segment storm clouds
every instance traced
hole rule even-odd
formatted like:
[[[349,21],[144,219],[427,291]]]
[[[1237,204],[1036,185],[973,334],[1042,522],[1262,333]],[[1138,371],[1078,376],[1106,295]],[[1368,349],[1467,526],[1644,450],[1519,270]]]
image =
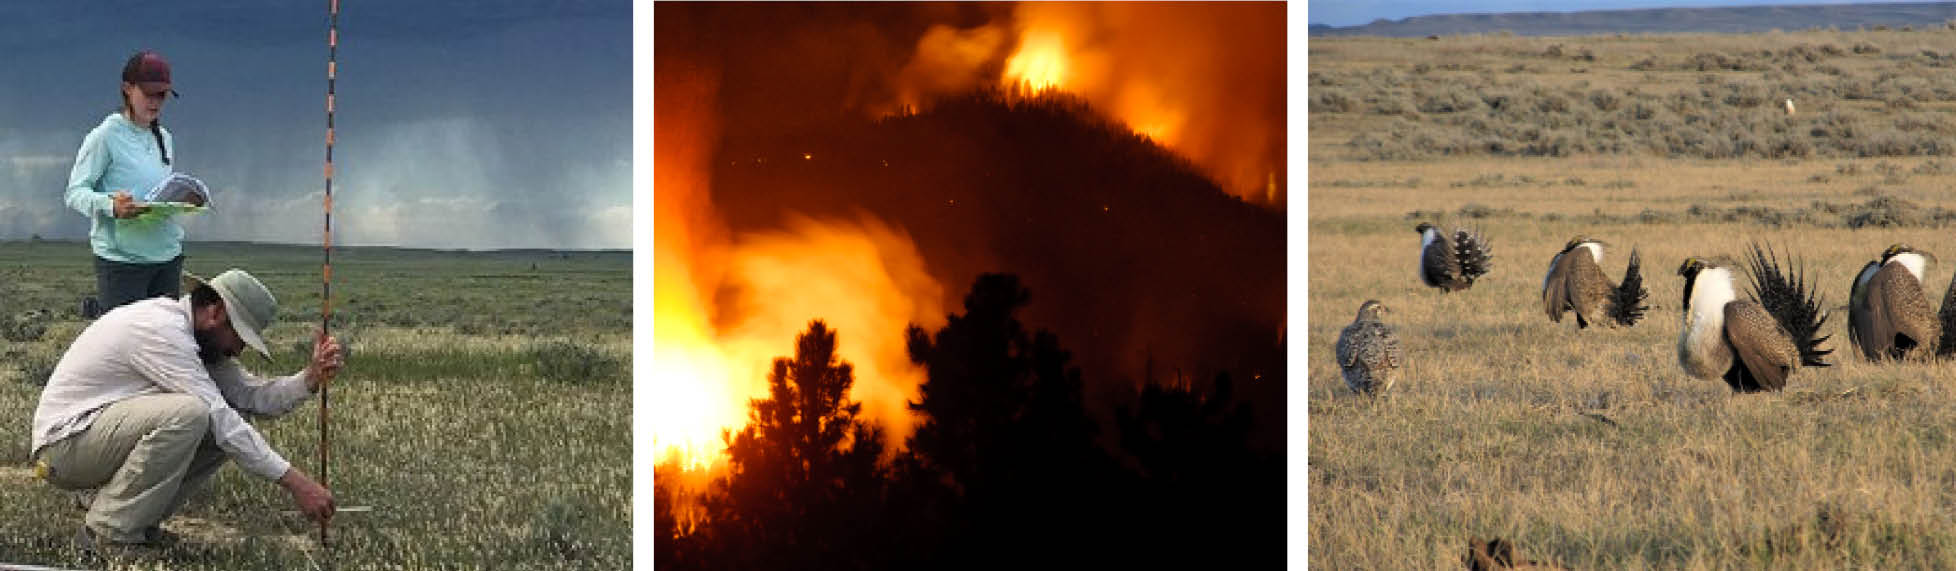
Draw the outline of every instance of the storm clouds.
[[[631,6],[625,2],[347,2],[341,5],[334,195],[336,244],[437,248],[631,248]],[[327,19],[322,1],[178,5],[171,3],[9,3],[0,9],[0,47],[7,55],[0,67],[0,239],[82,239],[89,222],[60,201],[76,150],[84,134],[117,107],[118,70],[130,53],[155,49],[170,59],[180,97],[167,103],[162,118],[180,148],[171,150],[178,171],[196,175],[214,187],[218,209],[188,219],[188,239],[312,243],[320,239]]]

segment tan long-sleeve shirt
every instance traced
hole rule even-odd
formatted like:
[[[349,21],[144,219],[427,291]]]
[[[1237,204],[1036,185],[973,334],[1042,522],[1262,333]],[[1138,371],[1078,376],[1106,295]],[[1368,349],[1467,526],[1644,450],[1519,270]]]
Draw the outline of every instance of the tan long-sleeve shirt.
[[[178,299],[157,298],[131,303],[105,314],[84,329],[58,363],[42,393],[34,415],[31,451],[36,454],[46,445],[86,430],[99,412],[108,405],[136,395],[178,393],[194,395],[209,405],[211,431],[218,445],[245,471],[267,479],[278,479],[291,464],[271,448],[259,432],[242,418],[239,411],[268,416],[282,415],[296,408],[311,396],[302,373],[267,380],[245,370],[232,358],[207,367],[198,356],[189,297]]]

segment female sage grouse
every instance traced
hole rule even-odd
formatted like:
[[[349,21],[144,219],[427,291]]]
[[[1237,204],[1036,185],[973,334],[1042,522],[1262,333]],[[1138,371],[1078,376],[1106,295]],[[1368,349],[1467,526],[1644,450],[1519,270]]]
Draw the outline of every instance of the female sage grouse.
[[[1342,331],[1336,345],[1336,355],[1345,381],[1354,392],[1368,394],[1389,388],[1397,378],[1402,359],[1400,344],[1393,328],[1381,321],[1381,317],[1390,311],[1378,301],[1369,299],[1359,307],[1356,319]]]
[[[1642,304],[1648,293],[1641,283],[1639,254],[1633,249],[1621,284],[1611,283],[1600,267],[1604,242],[1579,236],[1570,240],[1552,260],[1543,284],[1542,296],[1544,309],[1551,321],[1559,323],[1565,312],[1574,312],[1578,329],[1607,317],[1603,322],[1613,326],[1631,326],[1643,316],[1648,307]]]
[[[1470,288],[1475,279],[1487,273],[1490,267],[1491,253],[1484,238],[1477,232],[1456,228],[1450,237],[1433,224],[1422,222],[1414,228],[1422,235],[1418,273],[1422,282],[1431,287],[1440,288],[1443,293]]]
[[[1755,244],[1751,258],[1753,299],[1736,299],[1731,268],[1724,263],[1698,258],[1687,258],[1677,271],[1684,279],[1684,321],[1678,347],[1680,364],[1688,374],[1702,379],[1721,378],[1736,392],[1777,391],[1783,389],[1787,376],[1800,366],[1829,366],[1822,358],[1832,351],[1819,349],[1826,336],[1815,336],[1827,317],[1819,313],[1819,304],[1805,285],[1803,273],[1789,277],[1781,271],[1775,255],[1772,260]]]

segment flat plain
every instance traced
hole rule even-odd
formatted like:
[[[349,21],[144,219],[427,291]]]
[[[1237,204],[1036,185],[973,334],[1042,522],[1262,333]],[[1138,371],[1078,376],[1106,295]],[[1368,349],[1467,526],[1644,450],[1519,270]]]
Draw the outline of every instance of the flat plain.
[[[1845,307],[1854,273],[1892,243],[1907,243],[1956,260],[1952,184],[1956,182],[1956,74],[1949,73],[1956,32],[1939,26],[1913,30],[1811,31],[1740,35],[1486,36],[1309,40],[1308,362],[1309,559],[1313,567],[1336,569],[1458,568],[1472,538],[1505,537],[1519,557],[1577,568],[1951,568],[1956,560],[1956,362],[1869,363],[1849,347]],[[1683,283],[1676,270],[1687,255],[1741,258],[1755,242],[1792,259],[1832,315],[1823,327],[1833,367],[1798,369],[1784,392],[1735,396],[1721,381],[1692,379],[1676,364]],[[1650,311],[1635,327],[1578,330],[1571,319],[1551,324],[1541,305],[1542,281],[1552,255],[1577,234],[1607,241],[1604,272],[1619,280],[1631,249],[1640,251]],[[1404,378],[1384,395],[1369,399],[1346,390],[1333,359],[1336,337],[1366,299],[1384,301],[1408,355]],[[1421,285],[1414,273],[1420,221],[1481,228],[1494,248],[1494,269],[1469,290],[1448,294]],[[1950,264],[1929,269],[1923,287],[1937,304],[1953,276]]]
[[[339,514],[331,528],[332,548],[320,548],[317,527],[293,513],[288,493],[226,465],[208,490],[164,526],[185,540],[141,562],[82,559],[70,544],[82,516],[66,495],[35,479],[27,464],[30,420],[42,380],[85,323],[78,314],[80,298],[94,289],[88,247],[80,242],[0,242],[0,391],[0,562],[73,568],[170,569],[573,569],[630,567],[630,535],[630,252],[477,252],[344,248],[334,251],[334,332],[349,346],[348,364],[330,394],[330,485],[340,506],[372,506],[371,512]],[[301,369],[310,334],[320,323],[320,251],[317,247],[191,242],[185,269],[207,276],[238,266],[263,280],[281,302],[278,323],[266,334],[273,358],[244,357],[247,368],[280,375]],[[317,399],[286,417],[253,421],[273,446],[298,467],[319,476]]]

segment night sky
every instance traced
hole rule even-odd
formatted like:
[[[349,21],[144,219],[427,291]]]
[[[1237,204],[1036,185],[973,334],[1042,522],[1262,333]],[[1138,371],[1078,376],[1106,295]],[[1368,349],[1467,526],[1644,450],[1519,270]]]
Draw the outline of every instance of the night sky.
[[[552,2],[348,1],[341,4],[335,190],[336,243],[443,248],[631,248],[631,5],[621,0]],[[176,138],[177,170],[198,176],[214,187],[218,209],[187,222],[188,239],[316,243],[320,234],[327,20],[325,2],[281,0],[266,2],[46,2],[0,4],[0,189],[0,239],[85,239],[89,222],[60,201],[82,135],[118,106],[119,69],[130,54],[145,47],[163,53],[173,65],[175,88],[184,96],[166,104],[161,118]]]
[[[1100,104],[1081,114],[1004,111],[984,104],[941,106],[995,80],[1016,39],[959,69],[967,81],[939,81],[910,121],[886,121],[884,114],[915,77],[925,38],[936,28],[974,37],[982,26],[1008,30],[1015,39],[1026,5],[660,4],[656,26],[656,104],[693,109],[660,125],[659,152],[700,156],[697,181],[732,235],[773,231],[799,216],[849,220],[864,212],[908,234],[944,293],[949,312],[981,272],[1018,274],[1036,296],[1024,315],[1032,326],[1053,329],[1087,373],[1088,391],[1178,375],[1205,380],[1222,371],[1244,378],[1280,370],[1285,286],[1285,212],[1231,195],[1202,165],[1156,154],[1154,143],[1112,141],[1081,124],[1107,111]],[[1209,81],[1176,82],[1190,114],[1240,128],[1222,131],[1218,139],[1241,140],[1251,127],[1284,124],[1282,6],[1243,6],[1214,11],[1129,5],[1069,15],[1098,18],[1100,28],[1076,41],[1101,45],[1117,55],[1144,55],[1117,61],[1110,76],[1196,69],[1209,73]],[[1142,37],[1209,38],[1162,51]],[[1237,156],[1283,156],[1282,132],[1265,148],[1253,148]],[[685,186],[661,187],[660,208],[670,208]],[[723,303],[739,295],[705,284]],[[895,329],[853,334],[894,337]]]

